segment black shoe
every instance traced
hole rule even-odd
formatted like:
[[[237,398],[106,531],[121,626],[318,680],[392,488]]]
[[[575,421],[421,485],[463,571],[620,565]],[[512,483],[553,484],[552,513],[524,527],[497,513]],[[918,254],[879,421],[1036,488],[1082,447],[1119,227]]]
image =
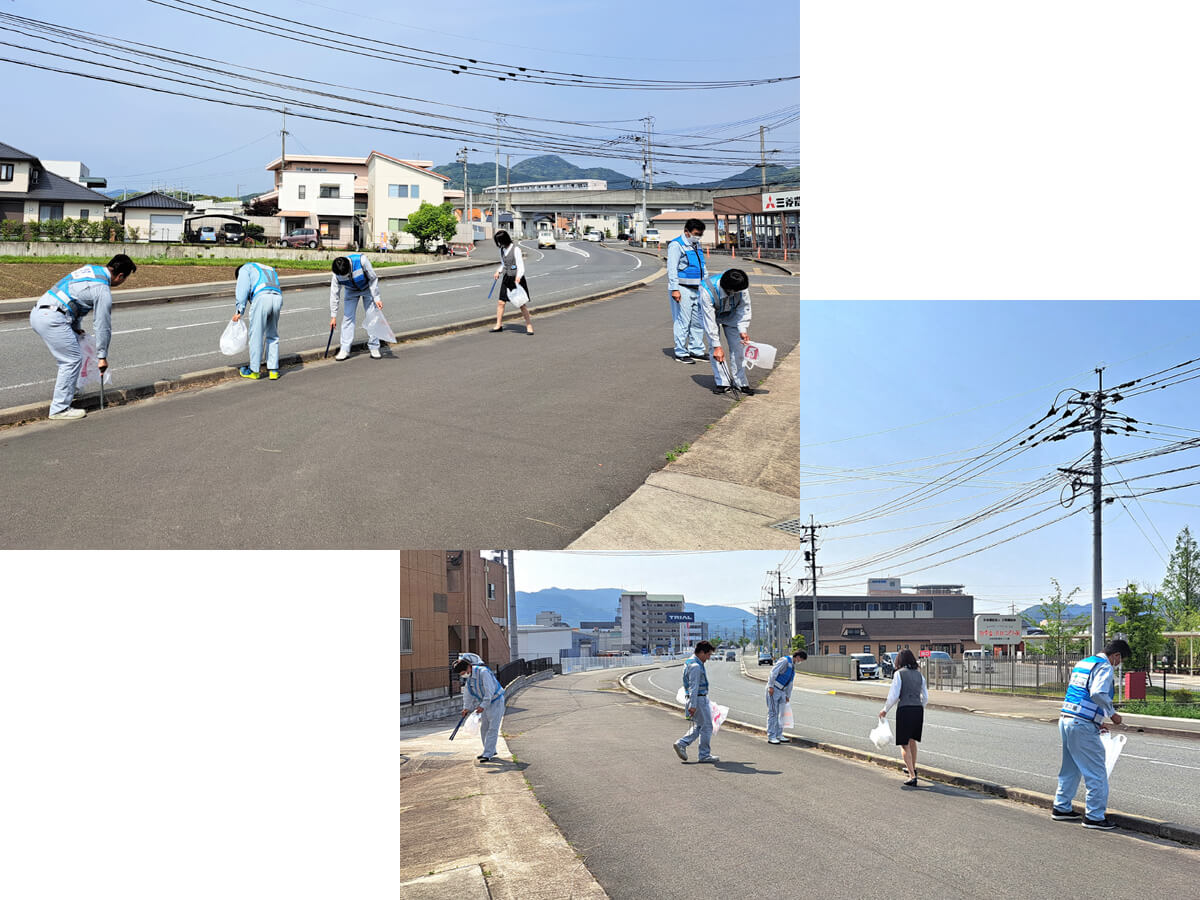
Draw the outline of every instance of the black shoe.
[[[504,330],[502,326],[498,328],[493,328],[487,330],[491,333],[496,333],[500,332]]]
[[[1073,810],[1074,809],[1063,810],[1056,808],[1052,808],[1052,819],[1059,821],[1078,821],[1083,817],[1080,813]]]
[[[732,389],[727,386],[721,386],[719,385],[712,388],[712,393],[719,395],[732,393]]]
[[[677,356],[673,358],[678,362],[684,364],[692,365],[696,364],[696,360],[689,356],[683,357]]]
[[[917,779],[915,776],[903,782],[904,786],[917,786]]]
[[[484,755],[480,755],[476,757],[478,761],[486,761],[490,758]]]
[[[748,396],[753,396],[756,392],[754,388],[747,386],[739,386],[738,389],[740,392]]]
[[[1084,817],[1082,820],[1083,827],[1098,830],[1113,830],[1117,827],[1114,822],[1106,817],[1099,820],[1095,820]]]
[[[710,359],[709,354],[689,354],[690,358],[696,360],[701,360],[706,361]]]

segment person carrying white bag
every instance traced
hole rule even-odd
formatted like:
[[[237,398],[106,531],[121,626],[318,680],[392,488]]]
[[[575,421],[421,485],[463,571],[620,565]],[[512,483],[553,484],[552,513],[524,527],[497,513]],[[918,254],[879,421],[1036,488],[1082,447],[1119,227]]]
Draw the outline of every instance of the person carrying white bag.
[[[717,763],[719,758],[711,754],[710,743],[713,732],[713,716],[708,697],[708,681],[704,665],[712,655],[714,648],[709,641],[701,641],[696,645],[694,655],[685,660],[683,668],[683,687],[686,697],[687,715],[693,724],[687,734],[672,744],[675,753],[683,762],[687,762],[687,747],[699,738],[699,763]]]
[[[489,668],[481,663],[475,663],[471,659],[460,657],[452,667],[452,671],[464,679],[462,716],[467,716],[473,712],[480,714],[479,725],[484,749],[477,759],[481,762],[491,762],[497,755],[497,742],[505,709],[505,691]],[[480,657],[470,654],[475,660]]]
[[[699,302],[704,332],[710,347],[710,359],[714,376],[713,394],[740,393],[752,396],[756,391],[749,386],[745,371],[745,349],[749,342],[748,330],[751,319],[751,306],[748,275],[742,270],[734,268],[719,274],[707,276],[699,285]],[[721,331],[725,335],[728,351],[721,346]]]
[[[355,331],[355,323],[358,306],[361,300],[364,310],[364,320],[373,310],[381,312],[383,305],[378,288],[379,280],[368,258],[361,254],[354,253],[333,259],[330,295],[331,331],[336,324],[338,306],[343,305],[343,316],[339,351],[334,360],[342,361],[349,357]],[[368,327],[368,351],[372,359],[381,359],[379,332]],[[340,302],[344,296],[344,304]]]
[[[529,297],[523,258],[520,248],[506,231],[500,230],[495,233],[494,239],[500,251],[501,263],[494,275],[494,279],[503,279],[500,283],[500,291],[497,305],[496,324],[490,331],[495,333],[503,331],[502,321],[506,302],[511,301],[521,310],[526,326],[526,334],[534,335],[530,312],[528,308]]]
[[[784,726],[783,721],[785,710],[790,703],[796,666],[802,661],[808,659],[804,650],[797,650],[790,656],[781,657],[774,665],[770,673],[766,690],[766,701],[768,710],[767,723],[767,738],[769,744],[778,744],[791,741],[781,733]]]
[[[897,654],[892,684],[884,707],[879,713],[879,718],[884,721],[891,706],[897,706],[895,744],[902,748],[903,761],[909,777],[903,784],[911,787],[917,784],[916,764],[917,746],[922,736],[924,708],[928,701],[927,684],[914,655],[910,649],[904,649]]]

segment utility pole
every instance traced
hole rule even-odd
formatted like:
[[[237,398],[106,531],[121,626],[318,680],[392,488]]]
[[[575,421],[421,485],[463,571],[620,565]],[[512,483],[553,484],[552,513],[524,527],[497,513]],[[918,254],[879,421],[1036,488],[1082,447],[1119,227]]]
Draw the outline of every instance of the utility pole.
[[[813,626],[813,642],[815,654],[820,655],[817,574],[818,576],[816,531],[820,526],[816,526],[812,515],[810,515],[810,524],[806,527],[807,535],[801,539],[810,545],[810,549],[806,550],[804,554],[805,561],[809,563],[809,577],[807,581],[811,584],[812,592]]]
[[[518,626],[516,600],[514,558],[514,550],[507,550],[508,591],[509,599],[509,619],[511,623],[510,634],[510,661],[516,660],[518,656]]]
[[[1098,377],[1098,387],[1093,400],[1093,420],[1092,427],[1094,440],[1092,464],[1092,482],[1093,494],[1092,503],[1093,525],[1093,593],[1092,616],[1092,654],[1100,654],[1104,645],[1104,612],[1102,596],[1102,521],[1101,511],[1102,503],[1101,490],[1103,401],[1102,378],[1103,366],[1095,370]]]
[[[761,180],[762,193],[766,193],[766,168],[765,145],[765,126],[759,125],[760,136]]]
[[[456,161],[462,162],[463,172],[463,212],[462,223],[466,226],[469,222],[468,215],[467,162],[468,148],[464,146],[456,155]]]
[[[288,134],[286,127],[286,106],[284,106],[282,112],[281,143],[281,163],[280,168],[281,186],[282,184],[282,175],[286,167],[286,137]]]
[[[496,113],[496,139],[495,162],[495,172],[493,194],[493,232],[498,229],[499,223],[498,219],[499,209],[498,196],[499,198],[499,156],[501,115]]]
[[[511,212],[513,211],[511,197],[511,183],[510,176],[511,162],[510,164],[511,154],[506,154],[506,209]]]
[[[653,190],[653,168],[652,145],[652,129],[654,121],[654,116],[647,116],[645,120],[647,124],[647,153],[649,161],[649,168],[648,172],[649,186]]]

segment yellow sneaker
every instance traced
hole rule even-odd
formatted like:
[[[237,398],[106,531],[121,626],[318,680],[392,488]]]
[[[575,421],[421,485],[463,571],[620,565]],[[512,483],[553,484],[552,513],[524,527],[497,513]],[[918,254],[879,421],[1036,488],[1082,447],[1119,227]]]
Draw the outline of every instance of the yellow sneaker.
[[[279,380],[279,370],[269,370],[269,380]]]

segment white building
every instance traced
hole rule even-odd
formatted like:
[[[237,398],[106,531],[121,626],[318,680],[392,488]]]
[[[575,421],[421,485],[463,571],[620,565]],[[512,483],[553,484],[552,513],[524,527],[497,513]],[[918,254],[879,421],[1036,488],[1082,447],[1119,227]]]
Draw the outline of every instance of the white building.
[[[393,238],[398,238],[397,249],[416,246],[418,242],[413,236],[403,231],[411,214],[426,202],[438,207],[445,201],[445,186],[450,179],[429,169],[424,161],[405,161],[372,150],[366,161],[367,175],[367,201],[363,241],[371,248],[384,245],[390,246]]]
[[[576,642],[573,629],[567,625],[520,625],[518,629],[518,655],[522,658],[529,660],[546,657],[558,660],[571,654]]]
[[[542,626],[560,625],[564,624],[561,615],[554,611],[542,611],[537,613],[535,620],[537,625]]]
[[[47,170],[71,181],[81,186],[93,189],[107,187],[107,182],[104,177],[91,176],[89,168],[80,161],[62,161],[42,160],[41,164]]]
[[[354,241],[355,174],[341,172],[295,171],[288,169],[280,174],[278,193],[279,216],[283,223],[283,234],[288,235],[296,228],[315,228],[319,233],[323,244],[334,247],[353,247]]]

